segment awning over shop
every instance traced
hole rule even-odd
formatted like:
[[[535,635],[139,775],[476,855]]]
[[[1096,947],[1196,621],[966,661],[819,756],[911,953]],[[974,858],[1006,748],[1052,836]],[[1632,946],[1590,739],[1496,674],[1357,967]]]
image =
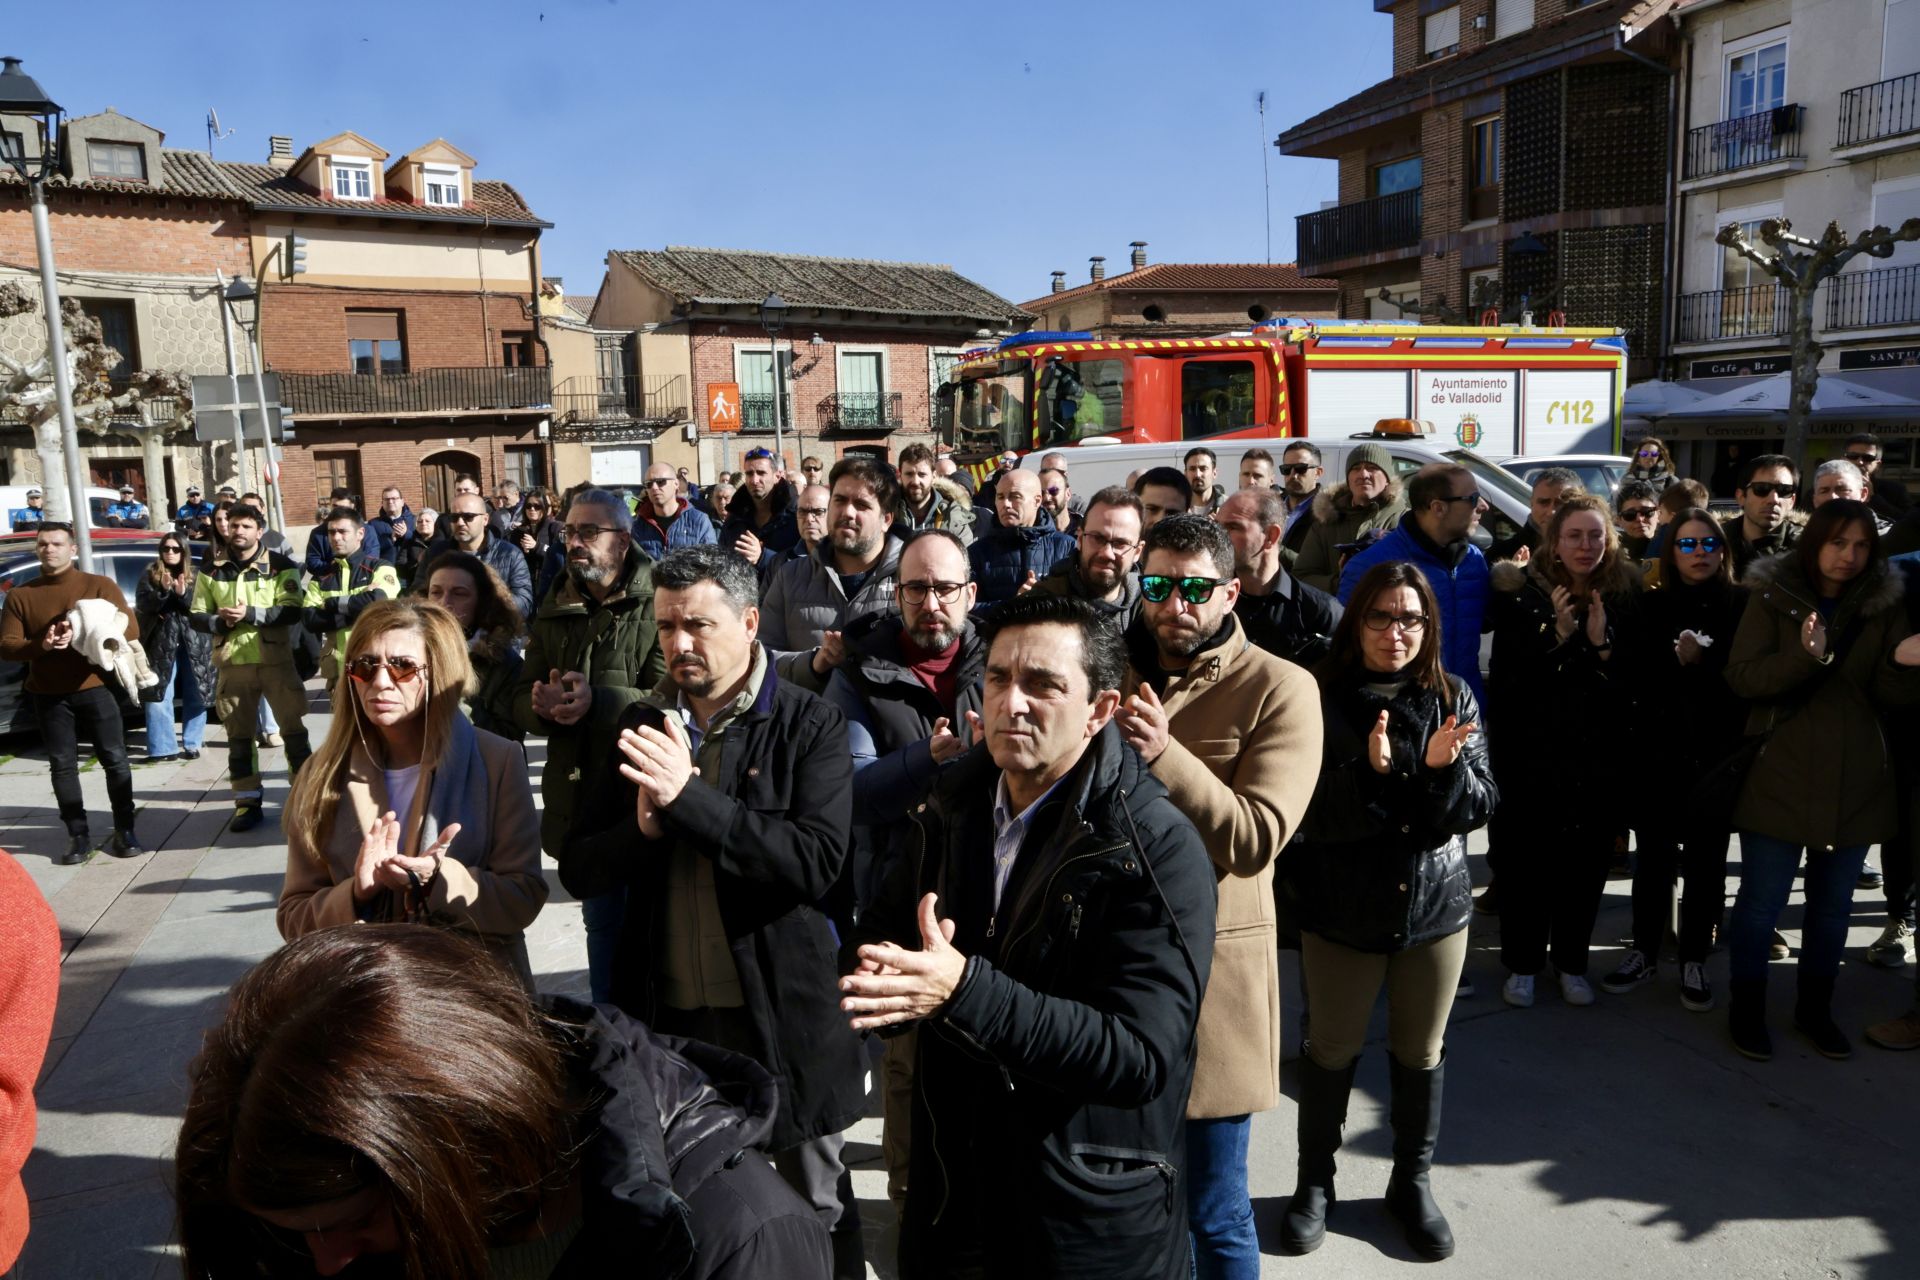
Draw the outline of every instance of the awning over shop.
[[[1678,389],[1715,393],[1663,413],[1631,413],[1657,423],[1651,429],[1667,440],[1707,440],[1776,437],[1783,431],[1790,389],[1789,374],[1743,379],[1730,388],[1733,379],[1695,379],[1670,384]],[[1864,430],[1887,436],[1920,436],[1920,368],[1894,368],[1881,370],[1850,370],[1844,374],[1823,373],[1816,388],[1810,433],[1817,438],[1849,435]]]

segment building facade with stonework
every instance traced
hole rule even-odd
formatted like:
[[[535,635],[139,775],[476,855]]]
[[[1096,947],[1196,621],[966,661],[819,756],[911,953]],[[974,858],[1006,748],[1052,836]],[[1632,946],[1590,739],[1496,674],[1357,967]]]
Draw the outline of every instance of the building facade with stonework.
[[[221,281],[248,271],[248,204],[205,153],[165,147],[160,130],[109,110],[66,120],[62,133],[62,171],[47,184],[49,219],[61,291],[95,322],[120,360],[106,375],[112,390],[138,372],[164,370],[183,375],[225,373],[229,356],[222,325]],[[143,448],[149,420],[171,420],[172,402],[117,416],[106,431],[82,430],[79,440],[92,484],[109,488],[131,483],[141,501],[156,509],[177,508],[189,483],[212,489],[236,476],[232,451],[226,444],[198,445],[189,432],[171,436],[156,456]],[[0,166],[0,284],[15,285],[34,300],[32,310],[0,320],[0,352],[7,370],[30,368],[46,358],[47,340],[37,255],[25,185],[5,166]],[[0,409],[0,484],[36,484],[44,478],[17,401]],[[34,146],[32,127],[0,118],[5,145]],[[235,359],[242,375],[252,372],[244,335],[235,332]]]
[[[1088,282],[1068,288],[1065,271],[1054,271],[1051,291],[1020,304],[1021,309],[1035,315],[1035,329],[1050,331],[1086,331],[1101,339],[1210,336],[1285,317],[1328,318],[1339,315],[1340,287],[1335,279],[1304,277],[1294,264],[1237,264],[1147,263],[1145,241],[1131,244],[1129,271],[1107,275],[1104,257],[1091,257]]]
[[[1296,256],[1301,270],[1339,280],[1343,316],[1471,322],[1491,312],[1509,323],[1530,310],[1538,323],[1562,314],[1568,324],[1626,329],[1633,374],[1650,377],[1660,355],[1677,36],[1668,16],[1676,0],[1373,0],[1393,24],[1393,74],[1282,132],[1275,143],[1287,155],[1323,157],[1339,163],[1338,204],[1296,217]]]
[[[965,349],[992,337],[1029,327],[1031,315],[947,266],[670,246],[667,250],[611,252],[592,318],[594,327],[634,333],[637,369],[644,390],[686,372],[701,480],[738,467],[744,450],[775,443],[774,350],[778,350],[782,447],[791,466],[810,453],[830,461],[857,452],[892,458],[908,443],[931,443],[933,390]],[[737,384],[742,398],[742,429],[737,436],[716,437],[708,413],[708,389],[717,384]],[[770,339],[762,321],[762,303],[775,292],[788,304],[782,328]]]

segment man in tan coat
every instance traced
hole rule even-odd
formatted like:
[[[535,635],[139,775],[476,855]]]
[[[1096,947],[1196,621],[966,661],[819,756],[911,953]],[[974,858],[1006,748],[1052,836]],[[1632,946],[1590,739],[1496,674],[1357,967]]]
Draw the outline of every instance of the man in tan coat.
[[[1258,1265],[1258,1249],[1247,1185],[1247,1148],[1251,1114],[1277,1106],[1281,1035],[1272,860],[1290,840],[1311,799],[1319,774],[1322,732],[1318,687],[1306,671],[1251,645],[1232,609],[1239,590],[1233,546],[1224,529],[1203,516],[1184,515],[1162,519],[1147,533],[1142,564],[1142,612],[1127,634],[1130,665],[1119,727],[1203,838],[1219,881],[1214,964],[1198,1021],[1196,1069],[1187,1115],[1187,1185],[1194,1252],[1201,1274],[1235,1274]]]

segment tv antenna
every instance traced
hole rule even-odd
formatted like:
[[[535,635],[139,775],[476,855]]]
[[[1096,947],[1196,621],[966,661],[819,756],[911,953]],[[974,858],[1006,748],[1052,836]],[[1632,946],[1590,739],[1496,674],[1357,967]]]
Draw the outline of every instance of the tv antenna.
[[[222,130],[220,120],[217,113],[217,109],[210,107],[207,114],[206,123],[209,157],[213,155],[215,142],[232,136],[235,131],[231,129]]]
[[[1268,156],[1269,142],[1265,120],[1265,110],[1268,94],[1264,89],[1256,92],[1256,98],[1262,158],[1266,255],[1265,260],[1268,265],[1272,265],[1271,208],[1271,195]]]

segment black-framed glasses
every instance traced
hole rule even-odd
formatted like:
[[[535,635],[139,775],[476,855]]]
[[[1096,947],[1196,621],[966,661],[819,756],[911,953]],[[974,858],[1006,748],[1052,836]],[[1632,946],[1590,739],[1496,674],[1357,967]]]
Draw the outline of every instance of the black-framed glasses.
[[[424,661],[403,655],[396,655],[384,658],[372,655],[362,655],[347,664],[348,673],[360,683],[370,683],[374,678],[376,673],[384,667],[395,685],[409,684],[428,668]]]
[[[1656,518],[1658,510],[1657,505],[1638,508],[1621,510],[1621,518],[1626,521],[1638,521]]]
[[[464,512],[446,512],[443,518],[458,522],[466,522],[486,518],[486,513]]]
[[[1279,474],[1288,477],[1305,475],[1318,468],[1318,464],[1304,463],[1295,463],[1293,464],[1283,464],[1278,467]]]
[[[1405,634],[1419,633],[1427,623],[1427,616],[1421,613],[1398,613],[1377,609],[1369,609],[1364,614],[1362,619],[1367,629],[1378,632],[1384,632],[1397,624]]]
[[[1747,487],[1748,492],[1763,498],[1778,495],[1784,498],[1793,499],[1799,491],[1797,484],[1765,481],[1752,481]]]
[[[1202,577],[1175,577],[1163,575],[1143,575],[1141,581],[1142,596],[1151,603],[1164,603],[1177,588],[1182,600],[1191,605],[1203,604],[1209,601],[1215,589],[1226,584],[1230,579],[1217,579]]]
[[[829,508],[825,507],[796,507],[798,517],[809,518],[823,518],[827,516]]]
[[[1096,547],[1118,554],[1123,554],[1132,549],[1138,544],[1137,540],[1129,540],[1101,533],[1089,532],[1083,529],[1079,535],[1081,540],[1093,543]]]
[[[930,595],[943,604],[953,602],[968,584],[964,582],[920,581],[903,581],[898,584],[898,594],[907,604],[922,605]]]
[[[588,523],[586,524],[567,524],[562,527],[563,538],[568,541],[578,540],[582,542],[592,542],[607,532],[619,532],[614,526],[604,526]]]
[[[1475,490],[1463,495],[1451,495],[1439,500],[1449,504],[1457,502],[1464,502],[1477,507],[1483,500],[1481,491]]]
[[[1711,535],[1704,537],[1683,537],[1675,539],[1676,550],[1683,554],[1694,554],[1698,553],[1709,554],[1716,553],[1722,550],[1724,543],[1720,537]]]

